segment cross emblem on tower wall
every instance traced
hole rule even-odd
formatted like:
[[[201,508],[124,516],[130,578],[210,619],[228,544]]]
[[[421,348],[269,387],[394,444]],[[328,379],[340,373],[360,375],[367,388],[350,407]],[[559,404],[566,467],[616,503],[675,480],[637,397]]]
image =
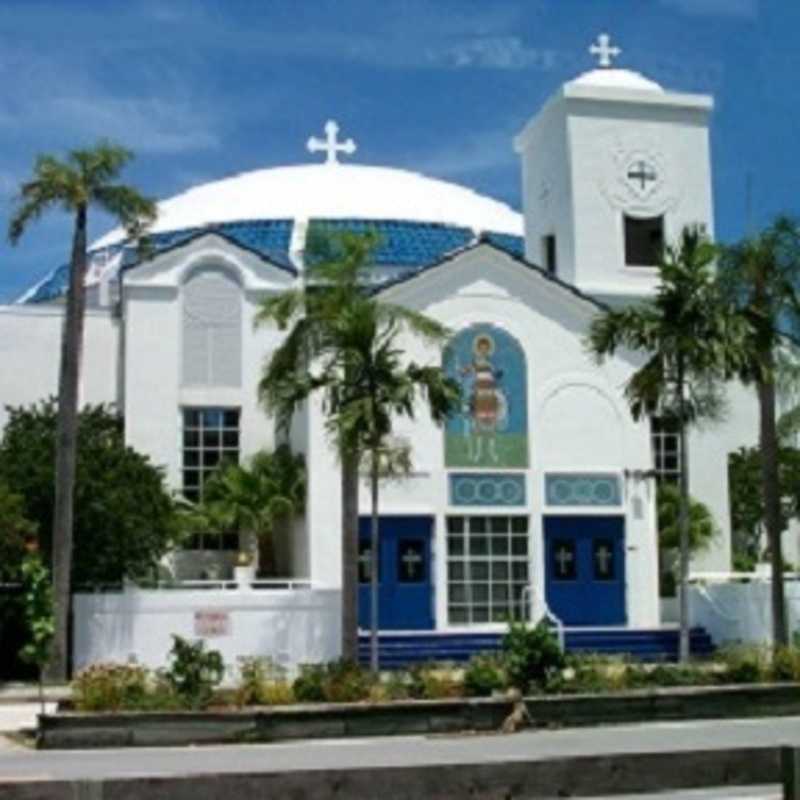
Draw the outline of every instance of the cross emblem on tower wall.
[[[338,141],[339,125],[333,120],[328,120],[324,127],[326,138],[322,139],[313,136],[308,139],[307,144],[308,151],[312,153],[319,152],[326,152],[326,164],[338,164],[338,153],[343,153],[351,156],[357,149],[356,144],[351,137],[342,142]]]
[[[627,173],[627,179],[635,181],[639,181],[641,190],[644,191],[647,187],[647,182],[651,181],[655,182],[658,177],[654,169],[647,164],[644,160],[640,160],[631,166]]]
[[[598,65],[602,68],[608,68],[612,67],[612,60],[620,55],[622,51],[619,47],[611,45],[610,35],[603,33],[598,36],[598,42],[589,47],[590,54],[598,57]]]

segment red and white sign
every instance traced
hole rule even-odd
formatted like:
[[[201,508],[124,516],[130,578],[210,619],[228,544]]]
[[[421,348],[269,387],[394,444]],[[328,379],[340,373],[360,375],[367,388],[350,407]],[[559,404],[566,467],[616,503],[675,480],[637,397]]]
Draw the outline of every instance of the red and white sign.
[[[207,637],[216,637],[227,636],[231,634],[231,622],[229,613],[225,611],[200,610],[195,612],[194,617],[194,632],[196,636]]]

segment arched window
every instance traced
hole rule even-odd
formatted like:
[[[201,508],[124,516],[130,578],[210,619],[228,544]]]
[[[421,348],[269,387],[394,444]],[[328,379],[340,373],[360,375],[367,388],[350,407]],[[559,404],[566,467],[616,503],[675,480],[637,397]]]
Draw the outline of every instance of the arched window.
[[[240,285],[223,269],[208,268],[194,272],[184,286],[183,295],[183,329],[182,384],[186,386],[241,387],[241,347],[242,301]]]

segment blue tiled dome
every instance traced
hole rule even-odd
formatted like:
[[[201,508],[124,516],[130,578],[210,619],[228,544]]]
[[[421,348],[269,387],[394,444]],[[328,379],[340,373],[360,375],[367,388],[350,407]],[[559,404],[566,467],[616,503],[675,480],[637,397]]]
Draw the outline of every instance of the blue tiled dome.
[[[325,164],[260,170],[200,186],[159,204],[159,218],[149,238],[155,252],[175,247],[202,233],[214,232],[286,269],[302,268],[303,239],[309,225],[320,223],[333,230],[377,231],[380,243],[374,255],[375,265],[387,279],[423,268],[464,247],[481,235],[514,254],[523,253],[522,216],[505,204],[460,186],[402,170],[355,165]],[[92,245],[87,283],[91,284],[123,265],[134,266],[138,255],[125,241],[123,231],[115,230]],[[66,291],[68,268],[59,267],[22,297],[21,302],[44,302],[56,299]]]

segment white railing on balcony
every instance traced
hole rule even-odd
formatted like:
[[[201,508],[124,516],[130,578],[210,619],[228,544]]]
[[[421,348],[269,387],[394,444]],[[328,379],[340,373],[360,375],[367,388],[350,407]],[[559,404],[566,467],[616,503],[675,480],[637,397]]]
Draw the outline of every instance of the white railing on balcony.
[[[297,590],[313,588],[311,580],[306,579],[284,578],[271,578],[267,579],[257,579],[245,582],[240,582],[233,579],[199,579],[181,580],[159,581],[155,588],[170,590],[219,590],[234,591],[244,588],[251,591],[280,590]]]

